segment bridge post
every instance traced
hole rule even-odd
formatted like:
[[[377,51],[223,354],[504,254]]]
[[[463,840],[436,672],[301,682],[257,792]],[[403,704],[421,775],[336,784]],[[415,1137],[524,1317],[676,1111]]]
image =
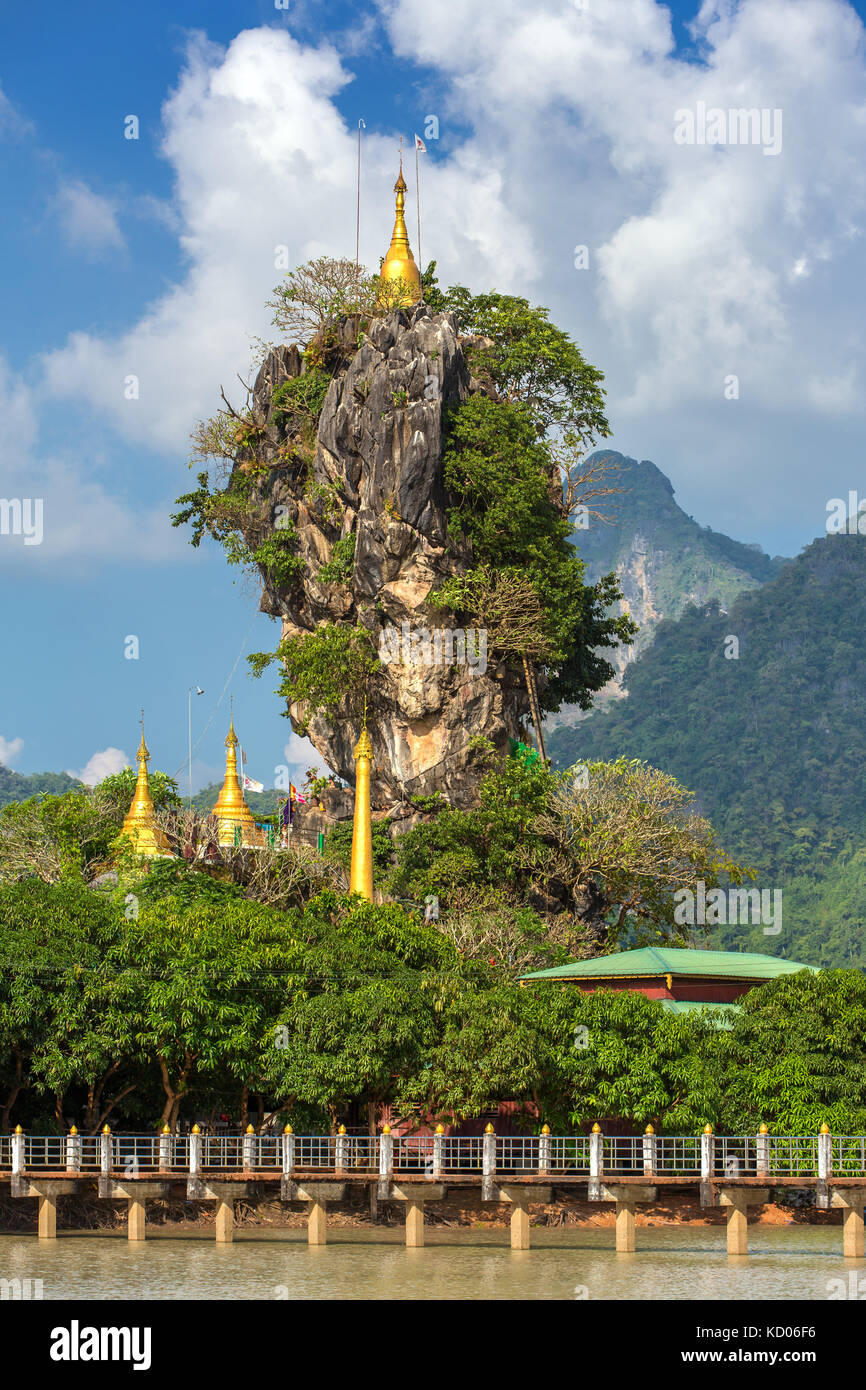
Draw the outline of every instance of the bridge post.
[[[711,1126],[707,1124],[701,1136],[701,1165],[700,1196],[701,1206],[712,1206],[712,1188],[715,1166],[715,1139]]]
[[[441,1123],[437,1124],[433,1139],[432,1172],[432,1177],[434,1181],[438,1181],[441,1177],[444,1131],[444,1127]]]
[[[379,1198],[385,1200],[390,1197],[392,1188],[394,1171],[393,1154],[393,1137],[391,1133],[390,1126],[386,1124],[383,1127],[379,1142],[379,1175],[377,1193]]]
[[[767,1124],[761,1124],[756,1140],[756,1169],[758,1177],[765,1177],[769,1174],[770,1164],[770,1142]]]
[[[551,1138],[549,1126],[544,1124],[539,1138],[538,1163],[538,1172],[539,1176],[545,1176],[549,1173],[551,1165]]]
[[[832,1151],[832,1136],[826,1123],[821,1125],[818,1137],[817,1150],[818,1165],[816,1191],[816,1206],[820,1209],[827,1209],[830,1205],[829,1179],[833,1176]]]
[[[488,1122],[482,1141],[482,1184],[481,1197],[482,1201],[490,1201],[494,1199],[494,1189],[496,1170],[496,1137],[493,1125]]]
[[[232,1197],[221,1191],[216,1201],[215,1226],[215,1243],[232,1243],[233,1239],[234,1217],[234,1203]]]
[[[587,1196],[590,1201],[602,1201],[601,1193],[604,1173],[603,1156],[603,1136],[599,1124],[595,1123],[591,1132],[589,1141],[590,1159],[590,1171]]]
[[[170,1170],[172,1165],[172,1136],[168,1125],[164,1125],[159,1137],[158,1168],[159,1172],[166,1172]]]
[[[743,1256],[748,1254],[748,1236],[747,1213],[749,1205],[761,1205],[769,1201],[770,1193],[768,1189],[762,1189],[726,1186],[720,1190],[719,1203],[727,1209],[727,1254]]]
[[[340,1125],[336,1139],[335,1150],[335,1169],[337,1173],[344,1173],[348,1166],[348,1155],[349,1139],[344,1125]]]
[[[198,1124],[192,1127],[189,1137],[189,1164],[187,1184],[187,1199],[200,1199],[203,1191],[202,1172],[202,1137]]]
[[[67,1173],[78,1174],[81,1168],[81,1139],[76,1127],[73,1124],[66,1139],[65,1148],[65,1160]]]
[[[245,1172],[252,1171],[255,1167],[256,1136],[252,1125],[248,1125],[242,1140],[242,1167]]]
[[[281,1137],[281,1198],[286,1201],[294,1199],[295,1187],[293,1176],[295,1165],[295,1137],[291,1125],[287,1124]]]
[[[657,1139],[652,1125],[648,1125],[643,1138],[643,1168],[645,1176],[655,1176],[657,1169]]]
[[[830,1205],[835,1208],[843,1208],[843,1257],[863,1259],[864,1255],[864,1202],[866,1194],[863,1189],[855,1189],[833,1188]]]
[[[110,1177],[112,1166],[112,1138],[109,1126],[106,1124],[103,1128],[99,1141],[100,1155],[100,1174],[102,1178],[106,1178]]]
[[[145,1199],[141,1197],[131,1197],[127,1199],[128,1211],[128,1240],[134,1242],[146,1240],[146,1212]]]
[[[11,1168],[13,1179],[22,1178],[25,1172],[25,1149],[24,1134],[19,1124],[11,1137]]]

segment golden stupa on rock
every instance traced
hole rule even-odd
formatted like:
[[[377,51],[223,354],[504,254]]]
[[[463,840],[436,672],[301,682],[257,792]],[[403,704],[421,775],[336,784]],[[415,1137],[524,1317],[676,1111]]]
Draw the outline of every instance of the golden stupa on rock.
[[[366,725],[366,703],[364,725],[354,751],[356,768],[355,798],[349,893],[357,893],[369,901],[373,901],[371,798],[370,794],[372,759],[372,746]]]
[[[123,823],[122,833],[128,837],[137,853],[150,857],[170,856],[172,851],[167,838],[156,823],[154,807],[150,791],[147,766],[150,756],[145,740],[142,720],[142,735],[137,755],[138,761],[138,774],[132,803]]]
[[[263,833],[257,825],[245,800],[237,770],[237,750],[238,740],[234,730],[232,716],[229,732],[225,740],[226,754],[226,771],[223,785],[211,814],[218,819],[218,841],[221,846],[234,846],[239,841],[244,848],[261,848],[264,843]]]
[[[384,284],[399,283],[402,294],[397,297],[396,303],[388,296],[389,307],[409,306],[418,302],[422,299],[421,274],[411,251],[405,219],[405,194],[407,186],[403,176],[401,150],[399,177],[393,188],[396,194],[396,213],[391,242],[380,272],[380,281]]]

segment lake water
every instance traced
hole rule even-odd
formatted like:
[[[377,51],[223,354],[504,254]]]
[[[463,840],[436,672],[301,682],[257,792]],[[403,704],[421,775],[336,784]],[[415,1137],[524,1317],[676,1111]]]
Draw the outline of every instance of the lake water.
[[[844,1260],[840,1227],[772,1227],[750,1226],[750,1256],[727,1257],[724,1228],[688,1227],[638,1228],[636,1254],[616,1255],[613,1229],[533,1229],[531,1251],[510,1251],[507,1230],[428,1230],[424,1249],[406,1250],[401,1229],[330,1229],[328,1246],[309,1248],[302,1228],[277,1232],[237,1231],[232,1245],[220,1246],[199,1231],[165,1235],[154,1231],[144,1244],[129,1245],[124,1235],[62,1234],[53,1242],[38,1242],[34,1236],[0,1235],[0,1278],[42,1279],[44,1299],[161,1300],[473,1299],[732,1300],[827,1300],[832,1290],[850,1286],[852,1271],[866,1293],[866,1261]]]

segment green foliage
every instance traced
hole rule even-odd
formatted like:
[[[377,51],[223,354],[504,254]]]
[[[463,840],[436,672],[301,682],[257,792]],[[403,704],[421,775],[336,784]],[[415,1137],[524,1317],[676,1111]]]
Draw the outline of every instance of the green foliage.
[[[679,1016],[639,994],[602,990],[590,995],[550,979],[517,988],[503,963],[466,952],[442,931],[399,908],[323,892],[300,910],[274,911],[183,865],[152,865],[130,894],[101,895],[75,882],[0,884],[0,1128],[64,1128],[73,1122],[92,1134],[109,1118],[113,1128],[148,1128],[224,1109],[238,1117],[250,1089],[305,1127],[334,1124],[352,1103],[386,1102],[460,1120],[510,1100],[527,1100],[558,1133],[586,1131],[594,1121],[621,1120],[633,1128],[695,1134],[709,1121],[717,1131],[754,1134],[762,1121],[776,1133],[814,1133],[823,1121],[836,1133],[862,1133],[866,1124],[866,982],[856,970],[787,976],[746,994],[729,1030],[714,1027],[712,1012]]]
[[[421,277],[422,299],[434,314],[441,312],[448,307],[445,293],[441,291],[436,274],[437,261],[431,260],[422,272]]]
[[[117,773],[108,775],[98,784],[96,791],[106,798],[115,801],[122,810],[124,815],[128,811],[132,801],[137,779],[137,770],[129,766]],[[148,778],[151,797],[155,808],[162,809],[180,806],[181,802],[176,779],[158,769],[149,770]]]
[[[0,763],[0,808],[14,801],[24,801],[44,793],[61,794],[67,791],[80,788],[82,784],[78,780],[65,773],[43,773],[26,775],[17,773]]]
[[[297,531],[290,525],[282,525],[272,532],[252,553],[251,558],[264,572],[268,582],[279,589],[286,589],[301,579],[305,570],[305,561],[294,551],[298,541]]]
[[[272,395],[273,423],[298,428],[309,422],[317,423],[332,379],[331,374],[319,367],[311,367],[298,377],[288,379],[276,388]]]
[[[474,296],[462,285],[448,289],[443,307],[455,311],[461,331],[492,342],[465,345],[472,373],[490,384],[508,403],[522,402],[540,434],[555,426],[568,430],[582,449],[611,432],[604,413],[603,373],[586,362],[580,351],[565,332],[549,322],[547,308],[530,306],[528,300],[495,292]]]
[[[758,887],[783,890],[783,934],[766,937],[760,927],[715,929],[714,945],[759,951],[780,951],[790,958],[823,965],[866,966],[863,889],[866,884],[866,784],[853,771],[866,757],[866,657],[856,635],[866,623],[866,544],[860,536],[837,535],[817,540],[762,587],[739,595],[725,614],[713,603],[687,610],[679,621],[660,624],[651,648],[625,674],[628,698],[574,728],[559,728],[549,738],[549,749],[557,764],[626,754],[665,769],[692,788],[728,849],[754,868]],[[739,637],[739,659],[725,659],[728,635]]]
[[[79,881],[90,876],[91,866],[107,859],[127,806],[121,807],[115,799],[81,788],[57,796],[45,795],[22,802],[11,802],[0,810],[0,883],[37,878],[49,883],[73,879]]]
[[[369,681],[380,665],[367,630],[359,626],[353,628],[327,622],[311,633],[284,639],[274,653],[259,653],[248,656],[254,675],[258,676],[277,658],[282,664],[282,677],[276,693],[288,704],[305,703],[310,712],[332,716],[347,705],[356,714],[360,712]]]
[[[593,691],[599,690],[613,675],[613,668],[599,653],[619,642],[628,642],[636,629],[627,617],[606,616],[620,594],[613,574],[591,587],[584,585],[584,566],[569,543],[571,524],[552,498],[552,464],[547,444],[539,437],[530,408],[524,403],[495,402],[477,393],[451,414],[444,457],[444,479],[452,500],[448,512],[449,532],[470,542],[475,562],[499,572],[519,571],[531,583],[541,605],[549,651],[546,686],[541,693],[541,708],[555,711],[564,699],[588,709]]]
[[[393,842],[390,832],[391,820],[386,818],[372,821],[372,849],[374,876],[382,876],[390,870],[393,851]],[[348,870],[351,863],[351,852],[353,833],[353,825],[349,822],[339,822],[329,830],[324,853],[326,859]]]
[[[351,578],[354,567],[354,560],[357,536],[354,531],[334,542],[331,560],[319,568],[316,578],[321,583],[347,583]]]

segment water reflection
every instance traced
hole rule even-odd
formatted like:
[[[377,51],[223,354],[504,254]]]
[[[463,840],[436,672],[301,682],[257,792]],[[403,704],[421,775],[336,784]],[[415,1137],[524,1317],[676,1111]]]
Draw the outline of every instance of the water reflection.
[[[843,1259],[841,1228],[805,1227],[750,1227],[750,1256],[727,1257],[723,1228],[641,1228],[636,1253],[616,1256],[613,1229],[533,1230],[531,1251],[511,1252],[506,1231],[428,1230],[425,1249],[405,1250],[401,1230],[332,1230],[326,1247],[308,1248],[303,1230],[264,1233],[239,1231],[233,1245],[219,1246],[200,1232],[166,1235],[154,1230],[144,1245],[130,1245],[123,1236],[62,1235],[52,1244],[14,1235],[0,1235],[0,1279],[42,1279],[45,1299],[231,1299],[235,1300],[394,1299],[718,1300],[825,1299],[853,1269],[866,1290],[866,1262]]]

